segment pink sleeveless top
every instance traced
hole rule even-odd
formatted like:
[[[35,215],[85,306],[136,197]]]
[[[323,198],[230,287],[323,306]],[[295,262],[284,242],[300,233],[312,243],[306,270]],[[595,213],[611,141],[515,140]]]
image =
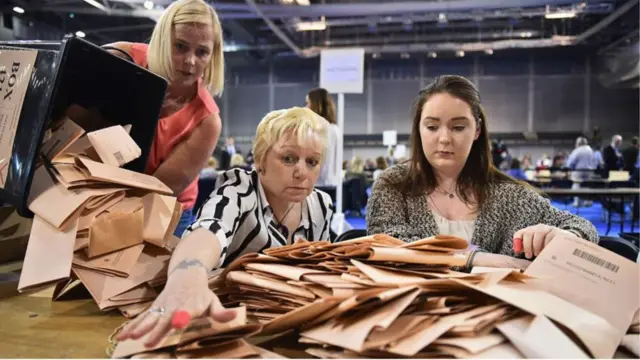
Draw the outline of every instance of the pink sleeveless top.
[[[166,117],[159,119],[156,131],[156,136],[153,142],[145,170],[146,174],[153,174],[157,169],[168,157],[171,152],[179,143],[188,138],[191,133],[200,123],[205,118],[213,114],[218,114],[219,110],[214,100],[208,91],[201,84],[201,78],[198,81],[198,94],[194,99],[177,112]],[[178,201],[183,204],[183,209],[187,210],[193,208],[198,194],[198,177],[196,177],[182,193],[178,195]],[[131,56],[137,65],[148,68],[147,57],[148,45],[140,43],[132,43]]]

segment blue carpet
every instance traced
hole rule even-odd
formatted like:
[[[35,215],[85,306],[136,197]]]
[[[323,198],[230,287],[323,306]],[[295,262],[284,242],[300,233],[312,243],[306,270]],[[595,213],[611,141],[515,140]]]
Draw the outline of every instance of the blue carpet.
[[[580,208],[578,213],[572,205],[566,206],[563,204],[554,202],[553,205],[562,210],[566,210],[574,214],[579,213],[577,214],[592,222],[600,235],[605,235],[607,226],[603,216],[602,208],[600,203],[593,203],[593,206],[586,208]],[[366,229],[366,221],[364,216],[353,216],[347,215],[346,218],[347,222],[355,229]],[[608,235],[611,236],[617,236],[620,231],[619,218],[618,214],[614,213],[611,229]],[[630,211],[627,208],[624,231],[629,232],[631,231]],[[637,226],[634,230],[638,231]]]

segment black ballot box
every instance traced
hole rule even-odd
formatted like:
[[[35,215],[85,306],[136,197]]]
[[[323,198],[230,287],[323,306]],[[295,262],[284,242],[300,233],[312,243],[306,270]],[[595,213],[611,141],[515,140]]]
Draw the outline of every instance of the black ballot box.
[[[16,207],[21,216],[32,216],[27,207],[27,199],[42,141],[49,124],[72,111],[79,118],[85,118],[80,124],[87,132],[114,125],[131,125],[130,135],[142,150],[141,156],[124,167],[140,173],[144,170],[153,140],[167,85],[166,80],[131,62],[112,54],[96,45],[77,37],[69,36],[58,42],[24,41],[0,42],[0,202]],[[76,117],[69,116],[75,121]]]

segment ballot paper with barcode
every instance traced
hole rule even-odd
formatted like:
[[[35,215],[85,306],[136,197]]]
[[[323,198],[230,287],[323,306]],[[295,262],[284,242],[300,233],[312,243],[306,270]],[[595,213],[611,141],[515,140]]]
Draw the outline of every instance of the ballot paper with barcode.
[[[526,271],[525,274],[539,278],[534,281],[546,290],[591,312],[603,318],[619,331],[621,335],[625,334],[637,309],[640,305],[640,265],[595,244],[578,238],[557,238],[548,244]]]

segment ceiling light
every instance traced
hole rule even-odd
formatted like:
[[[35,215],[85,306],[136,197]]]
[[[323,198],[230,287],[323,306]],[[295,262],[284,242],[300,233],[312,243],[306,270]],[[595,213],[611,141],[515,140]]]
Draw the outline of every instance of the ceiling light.
[[[324,19],[320,21],[299,22],[295,24],[297,31],[321,31],[326,30],[327,27]]]
[[[493,55],[494,52],[493,49],[486,49],[484,50],[485,54],[489,55]]]
[[[445,13],[440,13],[438,16],[438,22],[441,23],[446,23],[447,21],[447,17]]]
[[[408,53],[402,53],[401,56],[402,59],[408,59],[410,58],[410,54]]]
[[[100,3],[95,0],[83,0],[87,3],[93,6],[106,12],[109,12],[109,8]]]
[[[559,19],[572,18],[576,17],[576,12],[574,11],[556,11],[558,12],[546,13],[544,18],[549,19]]]
[[[310,5],[310,1],[308,0],[296,0],[297,4],[303,6],[308,6]]]
[[[154,3],[151,1],[148,0],[144,2],[143,6],[148,10],[152,10],[154,7]]]
[[[523,32],[519,35],[523,38],[529,38],[533,36],[533,33],[531,32]]]
[[[87,35],[82,31],[76,31],[75,35],[78,37],[84,38]]]
[[[381,55],[378,53],[373,53],[372,56],[375,60],[376,59],[380,58]]]
[[[427,55],[428,57],[433,58],[437,58],[437,53],[435,52],[429,52]]]
[[[16,7],[13,7],[13,11],[20,14],[22,14],[26,11],[24,9],[18,6],[14,6]]]
[[[465,52],[461,50],[457,50],[459,51],[456,51],[455,55],[458,57],[463,57],[465,56]]]

